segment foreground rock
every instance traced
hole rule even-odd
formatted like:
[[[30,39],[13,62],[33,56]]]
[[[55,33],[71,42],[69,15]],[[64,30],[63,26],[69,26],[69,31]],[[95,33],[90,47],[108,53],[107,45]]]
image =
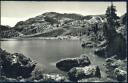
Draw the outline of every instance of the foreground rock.
[[[77,80],[90,78],[95,77],[99,77],[100,79],[101,75],[100,70],[98,66],[94,66],[93,64],[93,66],[79,67],[72,68],[68,73],[69,79],[73,81],[77,81]]]
[[[36,82],[64,82],[68,81],[69,83],[69,81],[66,77],[59,74],[43,74],[43,78],[39,80],[33,80]]]
[[[29,60],[31,59],[26,57],[22,54],[17,53],[11,54],[9,53],[4,50],[0,49],[0,57],[1,63],[0,61],[1,65],[1,70],[0,68],[1,72],[1,75],[8,77],[16,78],[17,77],[22,76],[24,78],[28,77],[32,74],[31,73],[34,69],[36,65],[32,60]]]
[[[113,57],[111,58],[107,58],[106,61],[105,67],[106,69],[105,70],[107,74],[108,78],[117,79],[115,80],[122,81],[126,81],[127,75],[127,68],[126,64],[127,66],[127,61],[122,60],[118,59],[119,60],[115,59],[117,57]]]
[[[39,75],[39,77],[33,78],[26,78],[26,79],[21,77],[20,75],[18,78],[8,78],[4,76],[1,76],[0,79],[1,82],[70,82],[65,76],[58,74],[41,74],[43,75]]]
[[[56,65],[57,68],[63,71],[67,71],[66,72],[73,68],[74,67],[82,67],[90,65],[91,63],[89,59],[86,55],[81,55],[80,57],[74,58],[69,58],[63,59],[57,62]]]
[[[126,80],[127,72],[118,68],[117,67],[114,71],[116,78],[118,81],[122,81]]]

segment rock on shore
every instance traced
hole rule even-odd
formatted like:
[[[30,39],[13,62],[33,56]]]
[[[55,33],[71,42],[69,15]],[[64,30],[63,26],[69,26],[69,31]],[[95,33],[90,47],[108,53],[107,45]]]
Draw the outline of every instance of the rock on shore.
[[[93,78],[96,79],[101,77],[100,68],[99,67],[95,65],[91,65],[91,63],[88,57],[86,57],[88,56],[84,54],[79,57],[73,58],[69,58],[61,60],[60,61],[56,63],[56,67],[61,70],[64,71],[66,71],[68,76],[69,80],[77,82],[83,79],[86,80],[91,79],[89,78]]]
[[[73,68],[68,72],[69,78],[70,80],[74,80],[75,81],[76,80],[85,79],[93,77],[101,77],[101,75],[100,70],[98,66],[91,65],[89,66],[81,67],[77,67]]]
[[[73,68],[74,67],[82,67],[90,65],[91,63],[89,59],[86,55],[81,55],[80,57],[74,58],[69,58],[63,59],[57,62],[56,65],[57,68],[63,71],[67,71],[66,72]]]
[[[116,79],[116,80],[125,82],[127,79],[127,68],[126,64],[127,66],[127,61],[122,60],[118,59],[118,60],[114,58],[116,57],[110,57],[112,58],[107,58],[106,61],[105,67],[106,69],[105,70],[107,74],[108,78]]]
[[[65,81],[69,82],[69,81],[65,76],[58,74],[43,74],[43,78],[39,80],[34,80],[36,83],[36,81],[39,82],[67,82]]]
[[[1,74],[2,75],[3,75],[7,77],[14,77],[14,78],[19,76],[26,77],[30,76],[32,71],[33,71],[36,65],[32,60],[29,60],[31,59],[26,57],[22,54],[16,53],[12,54],[7,52],[4,50],[0,49],[0,60],[1,66],[0,64],[1,68],[0,66]]]

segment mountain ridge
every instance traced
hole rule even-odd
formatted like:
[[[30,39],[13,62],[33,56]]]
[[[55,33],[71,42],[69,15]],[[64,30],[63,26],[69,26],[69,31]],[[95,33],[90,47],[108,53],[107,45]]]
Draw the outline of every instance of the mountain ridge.
[[[65,36],[69,35],[70,36],[81,36],[87,34],[87,30],[92,28],[92,27],[96,25],[94,24],[98,24],[98,25],[103,23],[105,18],[105,15],[101,14],[102,15],[90,15],[84,16],[79,14],[71,13],[67,14],[69,13],[63,13],[51,12],[47,12],[45,13],[44,13],[40,15],[30,18],[24,21],[20,21],[16,23],[16,25],[11,29],[15,32],[18,32],[18,35],[16,36],[11,36],[14,37],[23,37],[31,35],[30,37],[38,37],[36,36],[43,37],[50,37]],[[59,31],[61,32],[58,32]]]
[[[20,32],[26,35],[34,34],[36,33],[40,33],[47,32],[47,30],[52,30],[52,29],[54,30],[58,28],[61,29],[59,28],[64,28],[65,26],[66,30],[68,27],[68,29],[73,27],[78,27],[85,26],[84,24],[88,23],[87,22],[87,20],[91,19],[93,17],[92,15],[88,16],[84,16],[77,14],[68,14],[66,13],[62,14],[54,12],[48,12],[43,14],[42,14],[33,18],[31,18],[25,21],[21,21],[16,24],[14,28],[15,28],[15,30]],[[100,20],[98,18],[100,17],[96,16],[93,16],[98,19],[96,19],[96,20]],[[73,26],[71,27],[70,28],[70,25]],[[72,35],[75,36],[77,35]],[[55,36],[57,36],[56,34]]]

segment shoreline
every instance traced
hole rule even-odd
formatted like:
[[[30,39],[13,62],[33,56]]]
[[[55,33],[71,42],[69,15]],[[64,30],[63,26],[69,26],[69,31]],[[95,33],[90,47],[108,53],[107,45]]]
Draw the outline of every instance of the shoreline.
[[[4,41],[15,40],[25,40],[23,39],[34,40],[32,39],[36,40],[34,39],[47,40],[80,40],[80,37],[74,36],[76,37],[71,37],[63,36],[60,36],[56,37],[21,37],[7,38],[1,38],[0,41]]]

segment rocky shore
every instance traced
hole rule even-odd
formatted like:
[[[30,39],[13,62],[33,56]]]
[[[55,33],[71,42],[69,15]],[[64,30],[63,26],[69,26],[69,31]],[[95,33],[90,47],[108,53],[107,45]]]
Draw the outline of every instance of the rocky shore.
[[[40,82],[45,81],[43,82],[48,81],[54,81],[58,82],[59,81],[64,81],[68,79],[64,76],[60,74],[49,74],[43,73],[42,69],[34,62],[29,58],[23,55],[24,54],[16,53],[12,54],[7,52],[4,50],[3,51],[0,47],[0,81],[3,82]]]
[[[23,39],[30,40],[37,40],[35,39],[39,40],[37,39],[44,40],[79,40],[81,38],[77,36],[59,36],[57,37],[20,37],[6,38],[1,38],[0,40],[2,41],[15,40],[25,40]]]
[[[104,66],[105,66],[106,70],[105,70],[109,78],[115,79],[119,81],[123,81],[127,82],[127,59],[123,60],[117,59],[115,55],[114,57],[108,58],[107,57],[106,62]]]
[[[79,80],[83,78],[98,77],[100,77],[100,70],[98,66],[89,65],[91,64],[91,63],[88,57],[84,55],[83,55],[80,57],[67,59],[58,61],[56,64],[56,67],[61,70],[67,72],[67,76],[59,74],[47,74],[44,72],[40,70],[42,69],[36,68],[39,66],[29,58],[28,58],[22,54],[18,53],[14,53],[14,54],[9,53],[4,50],[0,49],[0,81],[7,82],[25,82],[29,81],[33,82],[47,82],[51,81],[60,82],[65,81],[63,82],[70,81],[75,81]],[[69,63],[68,64],[70,65],[63,65],[65,64]]]
[[[106,58],[106,60],[104,64],[105,70],[106,75],[107,73],[106,79],[106,81],[108,77],[109,78],[115,82],[127,82],[127,45],[126,41],[127,41],[126,35],[127,37],[126,31],[127,33],[127,23],[126,25],[127,19],[126,21],[127,17],[126,14],[124,15],[119,19],[119,18],[115,12],[114,10],[116,10],[114,5],[113,4],[107,8],[106,13],[106,19],[102,24],[102,28],[98,27],[100,26],[95,26],[97,29],[96,33],[95,30],[91,33],[88,35],[83,36],[82,41],[83,41],[81,46],[84,48],[89,47],[96,47],[94,54],[100,57]],[[102,34],[103,35],[99,37],[102,39],[97,39],[99,38],[98,34]],[[113,13],[110,13],[110,11],[113,11]],[[102,33],[99,33],[100,32]]]
[[[71,81],[75,81],[75,82],[79,81],[83,79],[87,79],[95,77],[96,78],[100,78],[101,76],[100,70],[98,66],[96,65],[91,65],[91,63],[89,59],[86,55],[81,55],[80,57],[72,58],[59,61],[56,65],[57,68],[61,70],[63,69],[63,71],[67,72],[67,74],[68,76]],[[62,64],[60,65],[58,67],[58,64]],[[65,65],[63,64],[69,64],[67,65],[63,66]]]
[[[126,82],[127,80],[127,59],[123,60],[117,59],[115,58],[117,57],[107,58],[105,64],[103,64],[104,68],[104,73],[108,74],[107,75],[105,78],[102,74],[103,74],[99,66],[91,64],[91,62],[87,55],[83,54],[79,57],[73,58],[68,58],[62,59],[56,62],[56,66],[59,70],[63,71],[66,75],[64,75],[57,73],[51,73],[49,74],[45,73],[41,67],[39,67],[39,65],[29,58],[23,55],[24,54],[16,53],[12,54],[7,52],[4,50],[0,49],[0,81],[5,82],[111,82],[115,81]]]

